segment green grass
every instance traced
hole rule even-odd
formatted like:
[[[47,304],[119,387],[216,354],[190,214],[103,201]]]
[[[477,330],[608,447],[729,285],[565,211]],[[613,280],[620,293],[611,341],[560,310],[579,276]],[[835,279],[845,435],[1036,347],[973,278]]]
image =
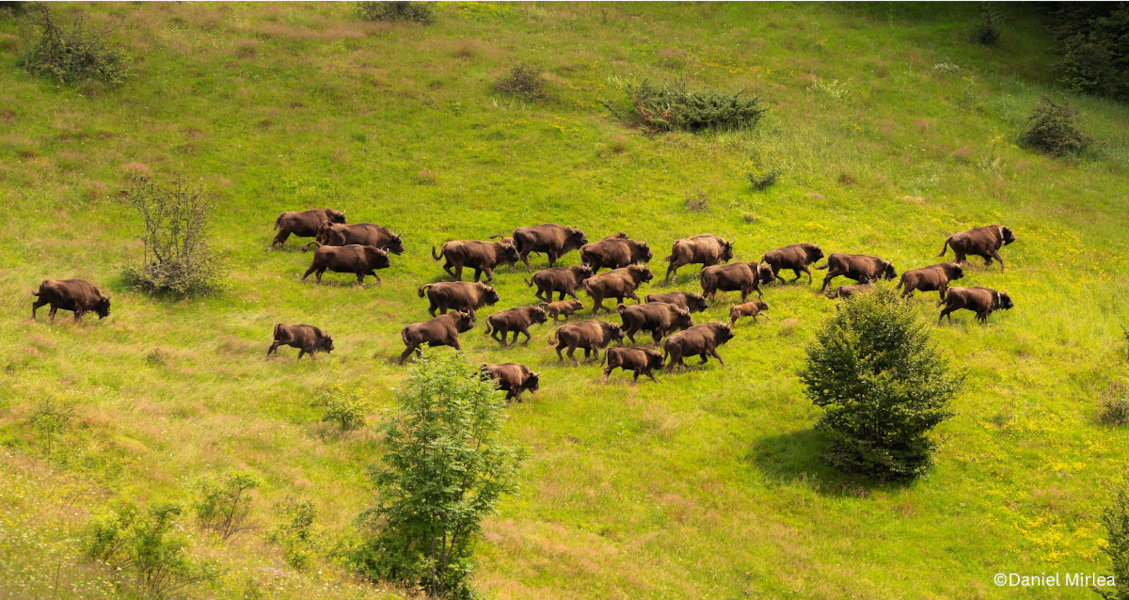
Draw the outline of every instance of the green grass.
[[[989,49],[966,41],[978,7],[953,4],[439,4],[434,26],[360,22],[349,4],[186,4],[54,5],[56,11],[85,11],[93,24],[125,19],[118,36],[133,58],[133,79],[120,89],[61,88],[19,70],[20,25],[6,16],[0,23],[0,291],[6,309],[0,336],[0,597],[62,597],[117,597],[100,568],[81,562],[77,537],[88,514],[118,497],[190,503],[196,478],[235,469],[253,471],[267,482],[255,497],[261,528],[224,544],[185,521],[196,554],[228,569],[222,578],[192,596],[241,599],[251,589],[275,598],[350,597],[372,592],[332,558],[353,536],[352,519],[372,501],[364,469],[375,459],[374,433],[340,432],[311,403],[318,388],[333,382],[366,390],[384,407],[401,378],[399,328],[428,316],[414,289],[443,273],[428,248],[451,239],[476,239],[547,221],[580,226],[594,239],[620,230],[649,241],[660,259],[673,240],[705,231],[736,238],[739,258],[798,241],[891,258],[900,270],[931,264],[948,234],[981,224],[1007,223],[1020,239],[1003,251],[1007,272],[974,266],[960,283],[1008,290],[1018,306],[978,327],[967,312],[935,331],[938,345],[970,375],[955,418],[938,428],[942,449],[932,476],[907,486],[877,486],[843,479],[820,465],[815,410],[804,399],[796,375],[807,343],[836,306],[803,284],[769,287],[770,323],[739,323],[737,338],[720,350],[728,366],[713,364],[631,387],[623,374],[602,386],[598,367],[558,364],[541,326],[529,346],[503,350],[476,329],[463,336],[467,362],[520,361],[542,371],[542,390],[510,411],[509,429],[530,451],[518,494],[485,527],[478,586],[496,598],[866,598],[1089,597],[1087,589],[996,589],[994,573],[1103,572],[1098,512],[1129,457],[1129,431],[1098,424],[1099,396],[1126,377],[1122,329],[1129,314],[1126,174],[1129,169],[1129,108],[1103,100],[1076,97],[1080,127],[1097,142],[1083,158],[1056,161],[1018,148],[1015,141],[1042,93],[1057,93],[1047,23],[1026,7],[1011,7],[1000,45]],[[115,196],[133,169],[166,180],[178,171],[204,184],[218,206],[214,244],[232,268],[223,295],[200,300],[160,301],[123,289],[117,268],[140,257],[139,223]],[[329,275],[322,286],[297,281],[312,257],[295,249],[266,252],[279,211],[322,206],[344,208],[352,222],[371,221],[403,230],[407,250],[375,286],[355,287],[347,275]],[[646,137],[623,129],[598,101],[621,98],[622,83],[647,77],[759,94],[771,110],[754,132]],[[87,277],[114,294],[112,315],[102,322],[29,322],[30,292],[42,278]],[[316,565],[292,570],[264,536],[278,518],[272,506],[288,496],[315,501],[322,540]],[[307,322],[329,330],[338,350],[315,360],[263,360],[275,322]],[[545,68],[550,98],[532,104],[493,92],[493,81],[517,61]],[[29,420],[41,398],[73,403],[77,414],[48,457]],[[536,302],[517,270],[496,273],[501,309]],[[768,190],[752,191],[744,174],[776,169],[786,174]],[[723,320],[736,294],[727,294],[703,317]],[[698,289],[694,266],[669,289]],[[686,211],[688,195],[705,194],[710,210]],[[935,320],[936,308],[918,295],[920,317]]]

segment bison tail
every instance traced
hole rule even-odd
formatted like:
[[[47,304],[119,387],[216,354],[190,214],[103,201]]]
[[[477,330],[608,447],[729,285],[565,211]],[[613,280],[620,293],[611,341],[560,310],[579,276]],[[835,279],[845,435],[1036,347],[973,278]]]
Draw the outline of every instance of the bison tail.
[[[828,269],[829,264],[825,264],[821,266],[815,266],[814,268],[817,270],[824,270]]]
[[[486,319],[486,324],[484,328],[484,334],[482,335],[488,335],[492,332],[492,328],[491,326],[492,324],[490,319]]]
[[[662,259],[662,261],[668,262],[672,261],[673,257],[673,254]]]
[[[524,280],[528,287],[533,287],[533,282],[532,284],[531,280],[526,278]]]
[[[548,340],[548,344],[550,345],[554,345],[557,343],[558,339],[558,335],[559,329],[555,330]]]
[[[322,244],[316,241],[311,241],[302,247],[302,252],[308,252],[309,248],[313,246],[320,248]]]
[[[273,336],[276,340],[279,338],[282,325],[281,323],[277,323],[274,328],[273,331]]]
[[[274,224],[273,230],[277,230],[279,227],[284,213],[280,213]]]
[[[620,314],[622,315],[626,310],[626,305],[622,303],[621,303],[617,305],[616,311]]]
[[[608,359],[607,356],[608,352],[606,351],[605,351],[601,360],[600,366],[604,366]]]
[[[427,285],[420,286],[417,290],[418,297],[422,298],[426,295],[425,294],[429,287],[430,288],[432,284],[425,284]]]
[[[444,253],[442,252],[438,253],[437,255],[436,250],[436,249],[434,245],[432,245],[431,251],[433,259],[433,260],[437,261],[441,259]]]
[[[943,246],[942,250],[938,256],[939,257],[943,257],[946,253],[950,244],[951,237],[947,239],[946,240]]]

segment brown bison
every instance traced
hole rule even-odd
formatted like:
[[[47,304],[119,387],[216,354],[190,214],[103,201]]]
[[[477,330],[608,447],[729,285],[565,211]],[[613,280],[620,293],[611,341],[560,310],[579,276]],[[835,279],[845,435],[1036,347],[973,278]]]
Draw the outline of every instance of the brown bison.
[[[584,282],[584,286],[594,303],[592,314],[597,314],[600,309],[611,312],[602,306],[602,299],[607,298],[617,298],[617,304],[622,303],[624,298],[628,297],[641,302],[635,291],[641,283],[648,282],[653,279],[653,274],[646,265],[630,265],[630,266],[613,270],[603,274],[595,275]]]
[[[595,358],[599,358],[600,354],[599,350],[605,347],[612,341],[622,342],[623,332],[619,326],[611,323],[600,321],[584,321],[575,323],[568,323],[557,329],[549,340],[550,345],[555,345],[559,360],[563,361],[561,349],[568,347],[567,354],[574,362],[578,362],[574,355],[575,348],[580,347],[584,349],[585,360],[588,360],[591,352],[595,353]]]
[[[430,347],[447,346],[454,347],[457,351],[461,351],[458,335],[472,329],[475,321],[473,313],[462,311],[454,311],[425,321],[411,324],[404,327],[401,332],[401,337],[406,347],[399,360],[400,365],[414,352],[420,354],[419,349],[425,344]]]
[[[946,298],[938,302],[937,306],[945,306],[938,317],[938,325],[946,315],[951,324],[951,313],[957,310],[966,309],[976,313],[976,319],[985,324],[988,316],[997,310],[1009,310],[1015,306],[1008,293],[980,287],[971,288],[953,287],[948,290]]]
[[[521,395],[525,390],[534,393],[539,389],[539,373],[532,372],[528,367],[522,364],[509,362],[497,364],[482,364],[481,371],[484,376],[496,380],[498,389],[506,391],[506,400],[515,399],[522,403]]]
[[[555,224],[543,224],[538,226],[522,227],[514,230],[512,237],[521,259],[529,269],[528,254],[535,252],[547,254],[549,267],[554,267],[558,258],[571,251],[578,249],[589,242],[582,230]]]
[[[938,291],[942,300],[945,298],[947,288],[950,281],[961,279],[964,275],[963,269],[959,263],[955,262],[937,264],[922,268],[908,270],[903,273],[896,289],[904,289],[901,297],[912,297],[915,290],[924,291]]]
[[[937,256],[944,256],[949,247],[954,251],[956,262],[966,264],[966,255],[980,256],[985,259],[985,266],[990,266],[993,258],[1000,262],[1002,272],[1004,268],[1004,262],[998,251],[1001,247],[1015,242],[1016,238],[1009,227],[992,224],[953,234],[946,240],[941,253]]]
[[[300,237],[315,237],[323,223],[335,223],[344,224],[346,220],[344,213],[333,209],[325,209],[314,209],[301,212],[291,211],[286,211],[280,214],[274,225],[274,229],[278,231],[274,240],[271,245],[271,249],[282,246],[291,234]]]
[[[732,329],[739,317],[752,317],[755,324],[757,316],[763,316],[769,320],[769,315],[761,313],[768,310],[769,306],[765,302],[757,300],[733,306],[730,310],[729,325]]]
[[[546,302],[551,302],[554,291],[559,294],[558,300],[564,300],[566,294],[570,295],[574,300],[578,300],[575,290],[594,274],[592,268],[586,265],[561,267],[538,271],[529,279],[525,280],[529,287],[537,286],[536,296]]]
[[[771,268],[774,279],[779,279],[782,283],[786,283],[783,277],[778,274],[783,270],[792,270],[795,275],[793,283],[799,280],[802,272],[808,274],[810,286],[813,282],[812,273],[807,267],[824,258],[824,254],[818,245],[807,243],[788,245],[787,246],[764,253],[761,258],[761,262],[768,264]]]
[[[444,244],[438,254],[432,245],[432,258],[437,261],[445,258],[444,270],[458,281],[461,281],[463,266],[475,269],[474,281],[478,281],[481,274],[485,273],[487,284],[493,280],[493,270],[500,265],[513,266],[519,259],[518,252],[511,242],[503,241],[496,242],[474,241],[452,241]]]
[[[828,270],[820,292],[824,292],[834,277],[842,275],[861,284],[871,283],[882,279],[891,280],[898,276],[892,263],[874,256],[839,253],[832,253],[829,257],[826,265],[816,267],[817,270]]]
[[[832,299],[837,298],[846,299],[858,294],[870,291],[874,288],[873,284],[861,284],[859,285],[845,285],[839,286],[833,290],[827,296]]]
[[[364,223],[349,225],[330,223],[323,223],[317,231],[316,241],[324,246],[342,246],[352,244],[367,245],[372,246],[393,254],[399,255],[403,253],[404,247],[400,235],[384,227],[370,223]]]
[[[36,319],[36,312],[39,307],[50,304],[49,318],[53,324],[58,309],[73,311],[75,321],[80,322],[83,315],[94,311],[101,319],[110,315],[110,295],[105,296],[90,282],[80,279],[70,279],[68,280],[46,280],[42,282],[38,290],[31,294],[37,298],[33,303],[32,319]]]
[[[553,318],[554,323],[558,323],[558,317],[564,316],[566,320],[576,312],[583,309],[582,303],[575,300],[571,300],[565,301],[560,301],[540,304],[549,316]]]
[[[662,260],[670,262],[664,282],[668,283],[672,277],[677,277],[677,268],[691,264],[701,264],[705,267],[727,262],[733,258],[733,243],[713,234],[701,234],[694,237],[676,240],[673,244],[671,254]]]
[[[367,245],[350,244],[343,246],[320,246],[316,248],[312,264],[302,277],[302,281],[306,280],[311,273],[316,273],[316,280],[320,285],[323,273],[327,270],[338,273],[356,273],[357,282],[363,284],[366,274],[375,277],[378,283],[382,280],[376,273],[376,269],[384,269],[390,266],[389,258],[383,250]]]
[[[273,354],[277,359],[278,353],[278,347],[282,345],[299,348],[298,361],[305,354],[309,354],[311,361],[315,359],[314,352],[320,350],[330,354],[334,349],[333,341],[330,336],[319,328],[305,324],[289,325],[278,323],[273,330],[273,341],[267,352],[268,359]]]
[[[663,338],[678,330],[685,330],[693,325],[693,321],[689,311],[671,304],[661,303],[654,303],[629,306],[618,304],[617,311],[623,320],[622,330],[634,345],[634,333],[641,331],[650,331],[656,344]]]
[[[699,294],[681,291],[651,294],[646,295],[644,299],[646,303],[662,303],[671,304],[687,310],[692,313],[705,311],[708,307],[708,302],[703,296]]]
[[[758,297],[764,297],[758,285],[771,283],[773,279],[771,268],[766,264],[754,262],[737,262],[730,264],[712,266],[704,268],[700,275],[700,281],[704,297],[712,299],[716,296],[716,292],[741,291],[741,302],[745,302],[749,294],[754,291],[758,292]]]
[[[545,310],[537,306],[526,306],[500,311],[486,318],[485,334],[490,335],[504,346],[508,345],[506,341],[507,334],[512,331],[513,335],[512,343],[516,343],[519,333],[526,336],[526,344],[531,338],[528,329],[531,325],[548,322]]]
[[[736,335],[727,324],[719,322],[710,322],[693,326],[685,331],[675,334],[667,339],[663,345],[664,350],[663,359],[669,354],[670,360],[666,368],[672,371],[675,365],[686,367],[682,357],[696,355],[700,357],[700,364],[706,364],[708,355],[715,356],[723,367],[724,361],[717,352],[717,347],[726,343]]]
[[[647,263],[653,258],[653,253],[646,242],[628,238],[625,234],[619,233],[585,245],[580,250],[582,263],[591,267],[594,273],[598,273],[602,268],[618,269],[634,264]]]
[[[474,315],[476,310],[486,305],[493,306],[500,298],[493,286],[488,286],[480,282],[443,282],[425,285],[418,288],[417,293],[421,299],[426,294],[430,302],[429,312],[434,318],[437,308],[441,314],[445,314],[448,310],[464,310]]]
[[[657,384],[658,382],[652,371],[663,367],[663,355],[656,350],[644,348],[609,348],[604,354],[601,364],[607,363],[603,370],[603,382],[607,383],[610,372],[617,368],[634,372],[633,384],[637,384],[640,375],[645,375]]]

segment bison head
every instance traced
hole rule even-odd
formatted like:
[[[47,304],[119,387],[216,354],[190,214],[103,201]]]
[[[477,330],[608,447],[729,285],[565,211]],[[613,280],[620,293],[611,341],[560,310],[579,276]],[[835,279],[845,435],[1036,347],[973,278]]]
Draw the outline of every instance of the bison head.
[[[628,267],[629,271],[634,277],[638,277],[640,282],[649,282],[653,280],[654,276],[652,271],[645,265],[632,265]]]
[[[581,247],[589,243],[589,241],[584,232],[580,229],[566,228],[567,234],[567,240],[569,244],[575,247]]]
[[[769,310],[768,304],[762,301],[758,300],[757,301],[753,301],[759,311],[765,311]]]
[[[538,306],[539,307],[531,307],[530,314],[531,322],[535,324],[543,323],[547,322],[547,316],[544,309]]]
[[[390,267],[390,261],[386,252],[378,248],[371,246],[365,246],[364,249],[365,258],[368,264],[371,269],[384,269]]]
[[[686,296],[687,305],[690,312],[704,312],[708,307],[708,302],[704,297],[698,294],[688,293]]]
[[[581,266],[572,267],[575,277],[576,275],[577,282],[582,282],[587,279],[593,276],[594,273],[591,267],[587,265],[579,265]]]
[[[472,313],[465,311],[455,311],[448,314],[452,315],[455,322],[456,330],[459,333],[463,333],[473,329],[475,318]]]
[[[332,352],[335,348],[332,338],[327,333],[317,339],[314,346],[315,350],[324,350],[327,354]]]
[[[646,242],[642,242],[634,249],[632,258],[634,262],[650,262],[653,258],[653,253]]]
[[[483,292],[482,297],[486,304],[492,306],[496,304],[500,299],[500,298],[496,290],[493,286],[487,286]]]
[[[689,311],[677,307],[673,321],[673,325],[678,328],[683,330],[687,329],[693,325],[693,320]]]
[[[579,311],[583,309],[583,305],[581,302],[573,300],[575,301],[568,301],[568,306],[575,311]]]
[[[946,273],[950,280],[956,280],[964,277],[963,267],[959,263],[951,262],[944,265]]]
[[[1010,228],[1006,226],[1001,226],[999,229],[1002,240],[1002,245],[1008,245],[1016,241],[1016,238]]]
[[[647,357],[647,367],[654,370],[660,370],[663,366],[663,359],[662,354],[654,350],[648,349],[643,349]]]
[[[608,331],[608,337],[609,341],[613,341],[618,342],[622,344],[624,334],[620,326],[614,324],[606,323]]]
[[[344,212],[338,211],[334,209],[328,208],[325,210],[325,214],[329,223],[346,224],[346,218]]]
[[[892,263],[883,261],[883,269],[881,274],[882,278],[888,280],[892,280],[897,277],[897,273],[895,268]]]
[[[808,263],[814,263],[826,257],[821,248],[817,245],[811,244],[805,244],[804,248],[808,258]]]
[[[95,303],[94,310],[100,319],[107,317],[110,313],[110,296],[103,296]]]
[[[534,372],[529,375],[522,384],[523,389],[533,393],[539,390],[539,372]]]
[[[760,284],[771,284],[775,279],[775,275],[773,274],[771,266],[766,263],[756,263],[755,268],[756,276]]]
[[[725,323],[717,322],[715,329],[716,333],[715,342],[719,345],[723,344],[734,338],[735,334],[731,328]]]
[[[998,297],[999,309],[1009,310],[1014,307],[1014,303],[1007,292],[998,292]]]
[[[499,263],[511,266],[515,265],[518,260],[520,260],[520,254],[515,246],[511,242],[505,241],[495,243],[498,249],[497,255]]]
[[[404,246],[400,234],[394,234],[385,242],[385,250],[397,255],[401,255],[404,251]]]
[[[732,241],[723,240],[719,260],[724,263],[732,260],[734,256],[733,251],[733,246],[736,240]]]

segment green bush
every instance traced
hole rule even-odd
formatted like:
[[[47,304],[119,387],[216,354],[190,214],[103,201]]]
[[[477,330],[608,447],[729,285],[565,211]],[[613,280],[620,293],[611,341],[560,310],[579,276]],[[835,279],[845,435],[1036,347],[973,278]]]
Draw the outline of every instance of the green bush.
[[[649,134],[678,130],[697,132],[705,130],[740,130],[754,127],[767,110],[761,103],[759,97],[744,97],[741,92],[723,92],[716,90],[690,91],[684,81],[656,85],[648,79],[637,85],[629,84],[625,87],[630,107],[617,106],[609,101],[601,101],[615,116],[632,126],[640,128]]]
[[[350,390],[339,384],[334,384],[318,391],[311,405],[326,407],[322,422],[336,422],[343,431],[359,429],[367,424],[367,417],[375,410],[372,400],[354,390]]]
[[[113,86],[123,84],[128,76],[127,66],[128,56],[123,49],[108,40],[113,28],[98,30],[89,30],[84,27],[83,13],[78,13],[70,30],[65,29],[56,23],[50,10],[45,5],[39,4],[31,22],[41,31],[40,37],[22,59],[23,67],[31,74],[57,80],[65,84],[77,84],[92,80]]]
[[[1056,23],[1055,33],[1060,43],[1062,56],[1060,67],[1063,73],[1061,81],[1073,90],[1123,100],[1129,97],[1129,45],[1125,40],[1129,39],[1129,7],[1124,3],[1076,2],[1053,3],[1058,6],[1053,18]]]
[[[398,406],[381,425],[383,452],[381,463],[370,468],[378,504],[359,516],[365,539],[352,556],[359,570],[373,578],[409,586],[420,586],[431,598],[474,598],[469,582],[473,568],[473,547],[479,535],[482,518],[493,513],[500,497],[514,491],[520,452],[503,434],[505,403],[493,382],[476,377],[476,370],[459,362],[453,355],[427,355],[409,368],[409,378],[397,393]]]
[[[434,22],[433,2],[395,1],[366,1],[358,3],[358,11],[362,19],[370,21],[395,21],[412,22],[426,25]]]
[[[313,526],[318,512],[316,504],[308,500],[299,500],[287,497],[275,507],[281,521],[267,534],[267,541],[281,546],[287,563],[297,569],[304,569],[312,560],[319,545],[319,539]]]
[[[773,169],[760,175],[752,172],[746,174],[747,177],[754,190],[763,190],[775,184],[783,173],[782,169]]]
[[[155,504],[144,510],[131,503],[126,502],[113,509],[93,517],[88,524],[84,541],[87,558],[107,565],[115,578],[122,578],[146,598],[164,598],[174,591],[196,583],[214,578],[216,574],[208,564],[194,564],[186,554],[187,540],[174,532],[182,510],[174,504]]]
[[[1102,423],[1115,426],[1123,426],[1129,423],[1129,397],[1119,397],[1113,396],[1102,401],[1102,411],[1099,417]]]
[[[210,217],[214,207],[205,197],[203,188],[191,184],[179,174],[169,186],[161,186],[142,175],[132,175],[127,189],[123,190],[126,203],[136,211],[143,220],[144,259],[140,265],[126,265],[121,272],[127,284],[151,294],[166,294],[180,297],[205,295],[218,290],[223,276],[223,268],[210,250],[207,241]]]
[[[72,403],[60,402],[49,396],[38,402],[30,418],[32,429],[35,433],[37,445],[43,445],[46,456],[50,460],[56,437],[68,429],[75,413],[75,408]]]
[[[520,63],[513,66],[509,72],[499,77],[494,83],[495,89],[501,92],[521,97],[530,100],[542,99],[546,96],[546,81],[537,67],[526,63]]]
[[[990,4],[985,2],[981,6],[979,19],[973,27],[971,34],[972,41],[984,45],[993,46],[997,44],[1001,35],[1002,25],[1005,19],[1004,15],[999,11],[992,8]]]
[[[1106,600],[1129,600],[1129,482],[1123,482],[1115,488],[1113,501],[1104,509],[1101,520],[1107,531],[1107,545],[1102,549],[1111,560],[1112,575],[1117,587],[1113,589],[1093,589]]]
[[[215,532],[225,540],[240,532],[250,529],[254,524],[249,518],[252,500],[250,492],[260,486],[260,480],[251,473],[235,472],[224,475],[219,481],[209,478],[202,480],[199,485],[200,498],[195,506],[197,518],[202,526]]]
[[[932,343],[930,329],[919,320],[908,303],[901,302],[890,288],[882,288],[873,293],[855,296],[843,304],[841,311],[823,326],[814,343],[807,348],[807,361],[800,374],[808,399],[826,411],[815,426],[829,437],[826,458],[831,465],[843,471],[886,479],[901,479],[919,476],[930,467],[936,444],[927,436],[935,426],[952,416],[947,404],[960,390],[964,377],[953,373]]]
[[[1053,156],[1059,157],[1080,152],[1092,143],[1092,139],[1081,132],[1074,126],[1073,119],[1078,112],[1067,103],[1059,104],[1044,95],[1041,102],[1029,118],[1032,126],[1019,138],[1022,146]]]

